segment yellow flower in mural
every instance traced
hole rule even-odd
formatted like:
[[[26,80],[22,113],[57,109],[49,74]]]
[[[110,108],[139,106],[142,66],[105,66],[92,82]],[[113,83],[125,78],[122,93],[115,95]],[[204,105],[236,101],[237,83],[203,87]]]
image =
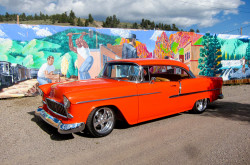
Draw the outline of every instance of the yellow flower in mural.
[[[61,73],[64,75],[66,75],[68,70],[69,64],[69,63],[66,57],[64,56],[61,62]]]

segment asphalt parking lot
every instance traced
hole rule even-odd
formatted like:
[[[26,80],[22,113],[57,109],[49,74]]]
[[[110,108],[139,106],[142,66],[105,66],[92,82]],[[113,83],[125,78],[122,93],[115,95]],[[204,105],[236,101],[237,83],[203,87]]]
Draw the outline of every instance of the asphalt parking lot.
[[[41,103],[41,96],[0,100],[0,157],[1,164],[105,164],[175,164],[221,164],[225,165],[232,164],[250,164],[250,85],[239,85],[237,86],[223,86],[223,91],[225,98],[217,101],[209,105],[207,111],[202,114],[191,114],[186,112],[132,126],[119,124],[109,136],[102,138],[91,138],[87,133],[81,133],[65,135],[59,134],[55,128],[53,128],[39,118],[34,116],[34,111]]]

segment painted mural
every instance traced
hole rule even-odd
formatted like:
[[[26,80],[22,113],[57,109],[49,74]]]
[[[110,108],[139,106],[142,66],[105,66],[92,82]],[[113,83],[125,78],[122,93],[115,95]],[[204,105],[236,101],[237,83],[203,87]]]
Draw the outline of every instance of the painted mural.
[[[86,79],[93,78],[98,75],[104,64],[109,60],[125,58],[153,58],[178,60],[186,64],[195,75],[218,76],[222,76],[224,80],[235,79],[250,78],[250,70],[248,66],[250,58],[250,46],[249,42],[250,36],[246,36],[219,34],[206,34],[190,32],[183,32],[152,30],[112,29],[104,28],[78,27],[68,27],[45,25],[28,25],[6,24],[0,24],[0,61],[1,87],[8,86],[14,83],[28,79],[36,79],[40,68],[45,63],[47,63],[47,58],[53,56],[54,60],[53,64],[55,68],[54,74],[67,78]]]

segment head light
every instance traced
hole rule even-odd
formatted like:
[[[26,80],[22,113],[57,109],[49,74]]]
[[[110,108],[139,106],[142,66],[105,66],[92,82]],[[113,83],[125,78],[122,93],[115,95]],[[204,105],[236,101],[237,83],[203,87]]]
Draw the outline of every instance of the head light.
[[[43,97],[44,93],[43,92],[39,87],[38,90],[39,94]]]
[[[63,96],[64,107],[67,109],[70,107],[70,102],[67,97]]]

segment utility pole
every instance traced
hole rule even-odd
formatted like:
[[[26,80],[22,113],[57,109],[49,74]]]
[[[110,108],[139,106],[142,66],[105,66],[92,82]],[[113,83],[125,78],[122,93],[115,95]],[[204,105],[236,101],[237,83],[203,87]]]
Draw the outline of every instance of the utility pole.
[[[240,33],[242,36],[242,26],[240,29]]]
[[[17,24],[19,24],[19,15],[17,15]]]

